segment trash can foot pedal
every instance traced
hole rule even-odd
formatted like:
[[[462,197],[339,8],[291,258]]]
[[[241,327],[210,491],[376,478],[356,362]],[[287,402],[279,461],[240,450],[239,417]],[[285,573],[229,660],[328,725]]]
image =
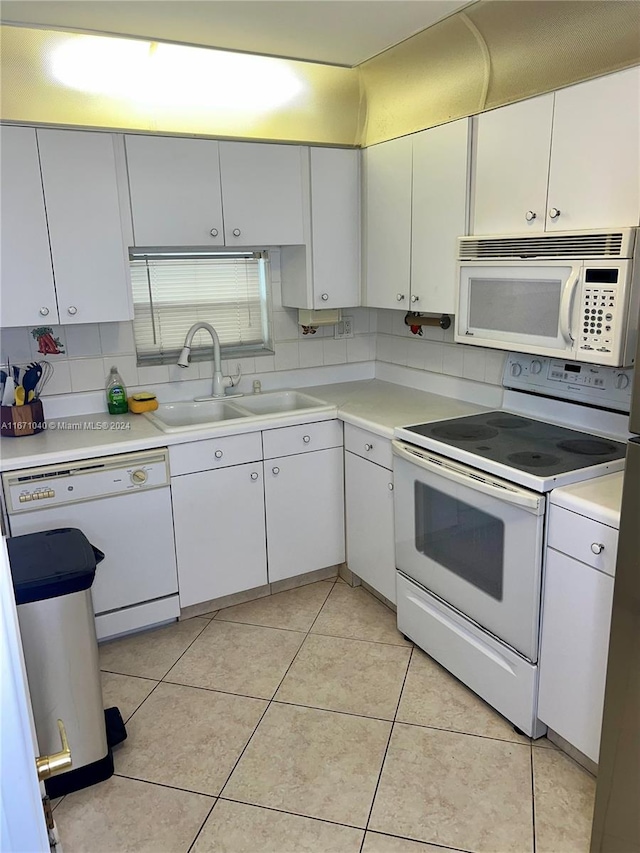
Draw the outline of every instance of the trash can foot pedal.
[[[105,709],[105,713],[106,734],[108,746],[112,748],[122,742],[127,738],[127,734],[124,722],[119,708],[115,707]]]
[[[101,759],[73,770],[68,771],[57,776],[53,776],[46,780],[44,784],[48,796],[52,799],[86,788],[92,785],[109,779],[114,774],[114,764],[112,750],[110,746],[106,755]]]

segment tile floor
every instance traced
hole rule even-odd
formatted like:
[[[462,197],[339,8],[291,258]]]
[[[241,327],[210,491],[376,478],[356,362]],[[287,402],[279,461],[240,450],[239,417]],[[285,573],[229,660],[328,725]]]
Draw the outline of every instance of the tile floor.
[[[54,810],[65,852],[242,853],[424,853],[449,850],[476,853],[587,853],[595,784],[593,777],[545,740],[532,743],[396,631],[394,614],[361,587],[353,589],[341,581],[322,581],[101,646],[105,706],[118,705],[127,723],[128,740],[115,750],[116,774],[106,782],[64,797]]]

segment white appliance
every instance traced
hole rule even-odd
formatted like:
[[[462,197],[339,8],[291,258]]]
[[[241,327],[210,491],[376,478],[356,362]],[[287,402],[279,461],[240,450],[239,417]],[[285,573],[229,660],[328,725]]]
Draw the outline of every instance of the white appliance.
[[[614,231],[575,232],[514,236],[471,236],[458,239],[459,285],[456,315],[455,340],[462,343],[612,366],[629,366],[634,364],[640,294],[638,264],[633,264],[637,228],[625,228]]]
[[[98,566],[92,592],[98,640],[174,619],[180,614],[167,450],[155,450],[8,472],[2,476],[4,495],[11,536],[64,527],[80,528],[92,544],[105,553],[105,560]]]
[[[537,717],[539,624],[548,494],[555,487],[624,469],[627,411],[630,401],[632,371],[563,363],[552,359],[510,354],[502,383],[506,386],[503,410],[398,428],[393,443],[398,628],[525,733],[536,738],[546,730]],[[558,397],[581,397],[579,406]],[[595,399],[601,408],[584,408]],[[592,423],[591,432],[584,432],[584,422]]]

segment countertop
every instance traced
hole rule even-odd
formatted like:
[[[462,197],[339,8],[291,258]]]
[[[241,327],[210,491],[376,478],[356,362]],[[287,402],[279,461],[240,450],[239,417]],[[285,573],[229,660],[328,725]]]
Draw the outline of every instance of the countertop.
[[[327,410],[304,415],[304,410],[283,415],[242,419],[177,433],[164,433],[143,415],[132,414],[112,416],[102,412],[47,421],[47,429],[38,435],[0,439],[0,470],[5,471],[55,464],[108,455],[138,451],[229,435],[337,418],[391,439],[395,427],[460,416],[487,410],[483,406],[378,380],[372,379],[353,382],[304,387],[298,390],[326,402]]]
[[[618,472],[590,480],[554,489],[551,493],[551,503],[617,529],[619,524],[624,472]]]

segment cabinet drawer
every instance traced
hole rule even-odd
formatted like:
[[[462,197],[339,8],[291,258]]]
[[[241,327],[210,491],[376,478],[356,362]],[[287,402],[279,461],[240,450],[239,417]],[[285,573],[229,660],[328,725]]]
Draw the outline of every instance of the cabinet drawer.
[[[349,424],[345,424],[344,431],[344,439],[345,449],[359,456],[390,470],[392,470],[392,454],[391,441],[376,434]]]
[[[288,427],[284,427],[263,431],[263,438],[264,458],[267,459],[342,446],[343,442],[342,422],[338,420],[326,421]]]
[[[615,575],[615,569],[618,535],[618,530],[566,509],[552,505],[550,511],[550,519],[548,545],[553,548],[610,575]],[[603,546],[599,554],[593,553],[592,546]]]
[[[261,460],[262,452],[260,432],[210,439],[176,446],[169,449],[170,469],[172,476],[192,473],[211,469],[220,468]]]

